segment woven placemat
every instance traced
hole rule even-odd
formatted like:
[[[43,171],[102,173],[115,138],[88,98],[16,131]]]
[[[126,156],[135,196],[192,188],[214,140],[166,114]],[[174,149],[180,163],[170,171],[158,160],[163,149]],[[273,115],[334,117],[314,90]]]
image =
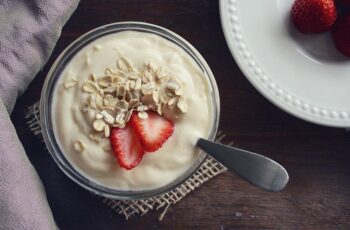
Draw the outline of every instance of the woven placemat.
[[[159,222],[163,219],[169,207],[177,203],[197,188],[212,178],[226,171],[227,168],[213,158],[209,156],[206,159],[190,178],[174,189],[161,195],[146,199],[141,200],[129,201],[116,200],[97,196],[105,204],[119,214],[122,214],[127,219],[135,215],[143,216],[151,210],[157,210],[163,208],[163,210],[159,217]],[[25,117],[29,128],[33,134],[39,137],[42,142],[43,140],[40,124],[39,107],[39,103],[37,103],[29,107]],[[219,131],[216,138],[216,142],[220,142],[224,139],[226,135],[220,131]],[[232,145],[233,141],[225,144]]]

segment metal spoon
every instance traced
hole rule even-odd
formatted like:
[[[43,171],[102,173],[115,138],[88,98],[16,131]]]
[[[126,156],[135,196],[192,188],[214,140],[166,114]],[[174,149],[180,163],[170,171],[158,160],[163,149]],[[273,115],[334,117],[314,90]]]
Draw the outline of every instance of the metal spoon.
[[[229,169],[235,172],[243,178],[254,185],[266,190],[276,192],[281,190],[285,187],[288,182],[289,178],[287,171],[279,164],[271,159],[261,155],[255,153],[240,149],[220,144],[204,139],[200,138],[197,143],[197,146],[206,152],[228,168]]]

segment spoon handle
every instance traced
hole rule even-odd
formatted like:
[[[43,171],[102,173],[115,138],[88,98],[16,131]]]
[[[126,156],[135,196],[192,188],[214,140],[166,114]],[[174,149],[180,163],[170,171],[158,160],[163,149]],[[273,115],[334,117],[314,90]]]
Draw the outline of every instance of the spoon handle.
[[[255,153],[240,149],[220,144],[204,139],[200,138],[197,143],[197,146],[206,152],[228,168],[228,169],[232,170],[249,182],[263,189],[270,191],[276,192],[281,190],[285,187],[288,182],[289,178],[287,171],[278,163],[264,156]]]

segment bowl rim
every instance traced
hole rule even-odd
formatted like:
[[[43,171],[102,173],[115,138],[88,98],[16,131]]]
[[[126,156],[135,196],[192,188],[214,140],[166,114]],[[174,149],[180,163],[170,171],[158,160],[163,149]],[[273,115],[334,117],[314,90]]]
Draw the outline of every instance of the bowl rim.
[[[45,80],[41,94],[40,103],[40,119],[44,141],[52,157],[61,170],[72,180],[82,187],[93,193],[104,197],[121,200],[137,200],[151,198],[163,194],[172,190],[177,187],[191,177],[205,160],[207,156],[206,152],[201,151],[199,155],[190,168],[186,170],[183,174],[173,181],[161,187],[155,189],[139,190],[118,190],[109,188],[98,184],[88,178],[75,169],[66,158],[63,152],[56,141],[52,125],[51,115],[52,97],[55,88],[55,84],[65,67],[74,56],[83,48],[90,43],[99,38],[107,35],[124,31],[135,31],[146,32],[158,35],[177,45],[185,51],[197,64],[207,78],[211,87],[211,91],[213,103],[213,122],[208,139],[214,140],[219,126],[220,110],[220,101],[218,88],[213,73],[204,59],[198,51],[188,42],[183,38],[175,33],[165,28],[149,23],[133,21],[125,21],[104,25],[91,30],[74,40],[58,57],[50,69]]]

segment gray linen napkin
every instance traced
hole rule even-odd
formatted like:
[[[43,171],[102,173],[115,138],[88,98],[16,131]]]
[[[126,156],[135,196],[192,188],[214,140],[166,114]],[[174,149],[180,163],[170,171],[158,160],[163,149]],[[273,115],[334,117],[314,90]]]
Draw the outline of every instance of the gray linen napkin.
[[[46,229],[56,229],[55,224],[47,202],[44,190],[36,172],[29,161],[14,129],[9,116],[13,109],[17,97],[22,94],[36,74],[47,60],[60,34],[63,25],[77,6],[79,0],[0,0],[0,229]]]

